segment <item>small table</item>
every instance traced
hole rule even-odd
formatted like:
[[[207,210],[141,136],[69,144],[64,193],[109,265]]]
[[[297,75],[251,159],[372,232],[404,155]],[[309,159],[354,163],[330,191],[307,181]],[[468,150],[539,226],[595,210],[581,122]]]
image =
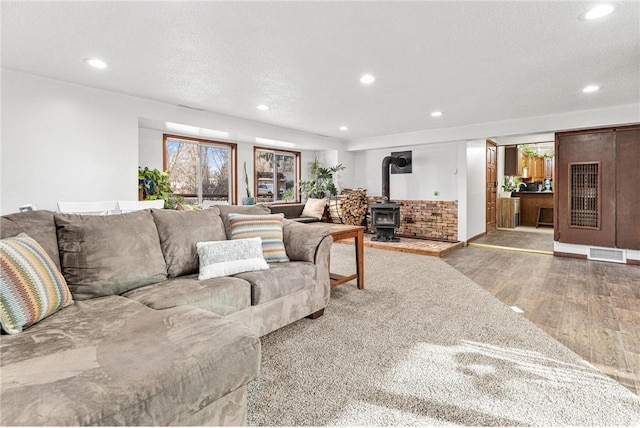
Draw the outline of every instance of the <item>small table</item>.
[[[338,241],[353,238],[355,239],[356,274],[346,276],[334,273],[329,273],[332,288],[336,287],[352,280],[356,278],[358,289],[364,289],[364,262],[363,258],[364,248],[364,226],[357,226],[337,224],[317,223],[309,223],[310,226],[319,227],[326,227],[335,241]]]

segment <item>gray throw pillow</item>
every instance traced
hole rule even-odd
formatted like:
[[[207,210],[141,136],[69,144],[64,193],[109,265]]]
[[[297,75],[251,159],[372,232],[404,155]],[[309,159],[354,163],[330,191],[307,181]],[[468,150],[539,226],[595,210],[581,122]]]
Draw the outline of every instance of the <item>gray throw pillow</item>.
[[[167,266],[168,277],[175,277],[197,273],[199,264],[196,243],[203,241],[219,241],[226,240],[224,226],[217,206],[209,209],[188,211],[184,210],[175,210],[153,209],[151,212],[157,227],[161,246]]]
[[[198,280],[202,280],[232,275],[243,272],[270,269],[263,256],[261,239],[258,237],[254,238],[226,241],[202,242],[197,243],[197,249],[200,260],[200,268]]]
[[[157,230],[151,213],[145,210],[120,215],[98,216],[56,213],[54,217],[56,223],[61,265],[61,269],[75,300],[81,300],[103,296],[120,294],[142,286],[166,280],[166,265],[161,249]]]

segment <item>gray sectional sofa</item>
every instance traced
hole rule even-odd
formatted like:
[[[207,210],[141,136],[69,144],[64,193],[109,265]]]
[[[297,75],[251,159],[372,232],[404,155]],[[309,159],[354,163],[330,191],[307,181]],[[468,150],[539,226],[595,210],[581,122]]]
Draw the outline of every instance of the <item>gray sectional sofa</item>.
[[[195,243],[229,238],[228,214],[232,212],[268,213],[268,208],[223,206],[200,211],[151,210],[111,216],[86,216],[39,211],[6,215],[0,219],[0,232],[2,239],[23,232],[36,240],[62,271],[76,302],[18,334],[2,336],[0,345],[1,383],[0,425],[241,425],[246,423],[247,402],[246,385],[258,375],[260,362],[260,336],[307,316],[315,317],[321,314],[329,300],[328,260],[332,238],[325,230],[286,220],[283,229],[286,252],[291,262],[271,263],[269,269],[198,281],[198,260]]]

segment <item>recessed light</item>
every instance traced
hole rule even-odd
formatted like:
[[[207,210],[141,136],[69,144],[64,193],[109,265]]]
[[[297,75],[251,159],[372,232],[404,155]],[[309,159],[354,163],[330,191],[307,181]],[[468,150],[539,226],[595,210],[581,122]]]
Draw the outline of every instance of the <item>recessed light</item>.
[[[369,74],[365,74],[360,78],[360,82],[367,85],[371,84],[375,81],[375,77]]]
[[[608,15],[614,11],[616,7],[612,4],[600,4],[588,10],[581,14],[580,19],[587,20],[592,20],[600,18]]]
[[[268,106],[264,104],[259,104],[261,105],[257,105],[256,107],[258,110],[265,111],[269,110],[269,107]]]
[[[91,66],[98,69],[103,69],[107,67],[107,64],[102,60],[98,58],[85,58],[84,61],[85,62]]]
[[[595,85],[589,85],[585,87],[584,87],[582,91],[585,93],[590,93],[598,91],[600,88],[599,86]]]
[[[434,117],[438,117],[442,116],[442,112],[440,111],[435,111],[431,113],[431,116]]]
[[[348,129],[348,127],[346,126],[340,126],[339,129],[341,131],[347,131]]]

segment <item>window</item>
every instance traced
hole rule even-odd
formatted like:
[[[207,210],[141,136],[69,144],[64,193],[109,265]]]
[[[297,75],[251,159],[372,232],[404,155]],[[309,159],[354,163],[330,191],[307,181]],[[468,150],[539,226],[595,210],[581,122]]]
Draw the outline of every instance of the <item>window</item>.
[[[256,189],[255,193],[257,202],[273,202],[277,201],[288,202],[294,202],[298,200],[297,190],[300,178],[300,152],[281,151],[263,148],[255,148],[254,151],[255,156],[254,161],[254,165]]]
[[[235,203],[236,148],[235,144],[164,134],[164,169],[169,171],[169,178],[173,194],[184,197],[189,203],[200,203],[205,200]]]

